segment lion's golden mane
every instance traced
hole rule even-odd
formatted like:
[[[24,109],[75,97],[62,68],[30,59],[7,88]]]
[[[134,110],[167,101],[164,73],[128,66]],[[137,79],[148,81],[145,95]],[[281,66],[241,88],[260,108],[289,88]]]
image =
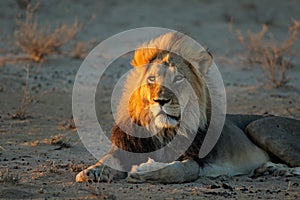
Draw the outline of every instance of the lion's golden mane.
[[[196,134],[193,144],[190,147],[184,154],[190,157],[198,155],[198,151],[202,143],[207,125],[209,124],[211,107],[209,93],[203,75],[209,68],[212,62],[211,55],[204,49],[199,49],[199,47],[194,41],[182,34],[177,32],[173,32],[162,35],[142,45],[135,51],[133,59],[131,63],[135,69],[130,73],[125,82],[122,96],[118,107],[116,123],[113,129],[111,137],[112,143],[119,148],[124,150],[138,153],[155,151],[170,142],[176,134],[181,134],[186,136],[189,134]],[[149,103],[147,100],[150,91],[148,86],[142,84],[148,74],[146,66],[150,65],[155,60],[166,54],[183,58],[186,64],[178,70],[184,75],[191,86],[197,97],[196,102],[199,109],[195,109],[195,102],[192,104],[189,93],[184,94],[185,91],[180,92],[188,102],[183,113],[185,113],[180,122],[183,128],[179,129],[175,128],[169,128],[162,130],[156,134],[151,133],[151,129],[147,128],[150,120],[149,113]],[[136,137],[139,131],[149,132],[148,137],[144,138]],[[129,130],[135,132],[135,136],[125,133]],[[141,130],[138,130],[139,127],[146,128]],[[131,125],[137,125],[138,128],[135,128]]]

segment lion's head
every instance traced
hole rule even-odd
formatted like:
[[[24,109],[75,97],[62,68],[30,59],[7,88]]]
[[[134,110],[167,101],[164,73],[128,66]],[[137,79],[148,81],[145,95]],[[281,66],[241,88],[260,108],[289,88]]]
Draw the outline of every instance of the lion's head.
[[[203,75],[208,69],[212,63],[211,55],[204,49],[199,49],[199,46],[182,34],[177,32],[170,32],[140,46],[135,52],[134,57],[131,63],[135,67],[128,76],[125,85],[124,93],[119,106],[119,123],[125,120],[124,118],[130,118],[130,122],[145,127],[149,130],[175,129],[180,126],[190,130],[196,131],[200,128],[204,130],[209,120],[210,104],[210,100],[209,95]]]

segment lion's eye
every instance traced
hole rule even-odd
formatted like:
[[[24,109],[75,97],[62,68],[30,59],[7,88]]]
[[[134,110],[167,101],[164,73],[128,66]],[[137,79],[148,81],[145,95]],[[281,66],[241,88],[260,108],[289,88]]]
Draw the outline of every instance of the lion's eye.
[[[174,79],[174,82],[179,83],[183,81],[185,77],[182,75],[176,75]]]
[[[147,80],[148,80],[148,82],[152,84],[153,83],[155,83],[156,77],[154,76],[149,76]]]

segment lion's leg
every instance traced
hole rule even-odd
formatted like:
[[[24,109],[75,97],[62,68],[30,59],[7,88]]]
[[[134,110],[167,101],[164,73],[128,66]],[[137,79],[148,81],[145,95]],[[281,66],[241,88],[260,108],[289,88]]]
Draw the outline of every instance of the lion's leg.
[[[115,167],[120,169],[121,168],[118,162],[114,159],[112,154],[108,153],[100,160],[94,165],[91,166],[77,174],[76,178],[76,182],[80,182],[95,181],[99,182],[102,181],[109,182],[114,179],[121,179],[126,177],[126,173],[112,168],[105,164],[106,163],[110,162],[114,162],[113,165],[109,165],[111,166],[115,166],[119,165],[119,167]]]
[[[251,174],[251,177],[255,178],[263,175],[271,174],[277,176],[300,176],[300,167],[288,167],[287,165],[278,163],[268,162],[255,169]]]
[[[266,174],[271,174],[281,176],[287,176],[300,175],[300,121],[288,118],[271,116],[272,117],[266,117],[255,121],[251,123],[247,126],[246,131],[249,136],[254,143],[267,152],[271,155],[271,160],[275,160],[281,163],[268,162],[255,169],[252,173],[252,177],[257,177]]]
[[[249,124],[246,129],[247,134],[256,145],[263,149],[267,152],[283,161],[287,164],[292,167],[300,167],[300,121],[293,119],[281,117],[266,117],[255,121]]]
[[[199,175],[199,166],[197,162],[193,160],[175,161],[171,163],[159,163],[152,161],[154,160],[149,159],[149,161],[138,166],[135,166],[132,171],[128,175],[127,181],[132,182],[149,182],[172,183],[176,183],[189,182],[198,179]]]

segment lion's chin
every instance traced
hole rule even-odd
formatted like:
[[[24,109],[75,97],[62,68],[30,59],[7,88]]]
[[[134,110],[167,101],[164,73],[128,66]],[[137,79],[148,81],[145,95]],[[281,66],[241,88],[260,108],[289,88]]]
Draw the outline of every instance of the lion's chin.
[[[177,126],[178,126],[179,122],[179,118],[178,120],[177,117],[173,117],[166,114],[162,114],[158,115],[155,119],[155,124],[157,127],[158,128],[173,128]]]

